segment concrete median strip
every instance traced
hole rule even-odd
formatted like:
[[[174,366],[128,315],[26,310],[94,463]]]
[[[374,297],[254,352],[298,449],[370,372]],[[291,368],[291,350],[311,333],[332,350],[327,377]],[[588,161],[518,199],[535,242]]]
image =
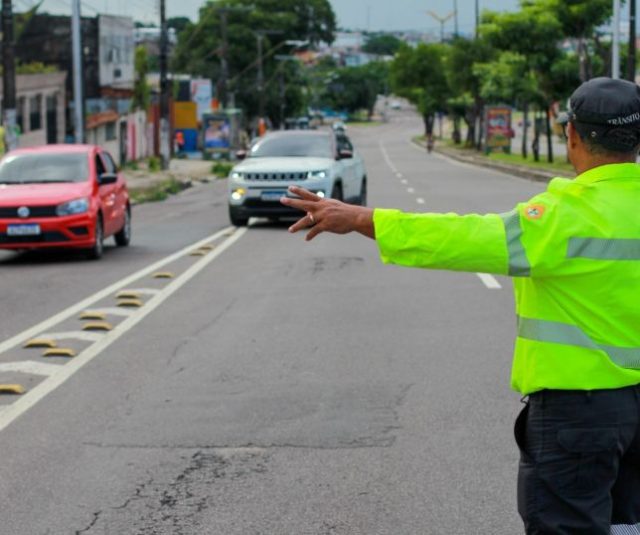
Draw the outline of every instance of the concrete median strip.
[[[228,231],[233,233],[222,241],[211,254],[194,263],[179,276],[166,285],[159,293],[151,297],[144,308],[127,317],[112,331],[105,333],[84,332],[80,330],[79,335],[91,335],[99,337],[94,343],[84,349],[75,357],[67,363],[61,366],[59,370],[39,383],[23,396],[1,409],[0,416],[0,431],[6,428],[12,422],[65,382],[80,369],[140,322],[173,294],[192,279],[245,234],[247,228],[233,229],[227,228],[181,250],[117,282],[46,320],[0,344],[0,354],[19,346],[28,340],[36,336],[44,338],[43,332],[87,309],[102,299],[107,299],[118,291],[162,268],[168,264],[187,255],[196,248],[223,237]]]

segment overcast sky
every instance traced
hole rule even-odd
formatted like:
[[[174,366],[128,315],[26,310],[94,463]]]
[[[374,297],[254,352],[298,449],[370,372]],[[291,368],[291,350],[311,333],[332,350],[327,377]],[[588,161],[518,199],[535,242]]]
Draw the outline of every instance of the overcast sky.
[[[354,29],[367,29],[374,31],[416,30],[434,32],[439,31],[439,23],[426,12],[433,11],[436,15],[443,17],[453,12],[455,3],[457,2],[459,32],[468,34],[473,31],[475,16],[475,0],[329,0],[333,7],[340,27]],[[84,15],[94,16],[97,12],[132,16],[137,20],[148,22],[158,22],[158,0],[81,0]],[[193,20],[197,20],[198,10],[205,0],[166,0],[167,12],[168,16],[187,16]],[[499,11],[518,9],[518,0],[478,0],[481,10],[488,9]],[[71,0],[45,0],[41,11],[65,14],[70,14]],[[34,4],[38,0],[15,0],[15,10],[20,11]],[[453,32],[453,20],[449,20],[445,25],[446,32]],[[622,13],[625,20],[627,11],[623,6]]]

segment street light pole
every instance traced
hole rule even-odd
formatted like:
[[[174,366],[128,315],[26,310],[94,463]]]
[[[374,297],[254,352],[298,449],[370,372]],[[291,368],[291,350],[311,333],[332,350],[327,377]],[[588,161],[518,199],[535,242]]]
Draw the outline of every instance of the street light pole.
[[[627,69],[627,79],[630,81],[635,82],[636,51],[636,0],[630,0],[629,5],[629,41],[628,46]]]
[[[458,25],[458,15],[457,4],[457,0],[453,0],[454,18],[454,38],[458,37],[459,30]]]
[[[257,89],[259,97],[259,113],[258,111],[259,118],[263,118],[265,105],[264,100],[264,84],[263,61],[263,43],[264,35],[262,32],[258,32],[257,35],[258,60],[257,81]]]
[[[80,0],[72,0],[72,47],[73,69],[74,107],[75,136],[75,143],[84,143],[84,109],[83,78],[83,70],[81,38],[81,27]]]
[[[456,14],[455,10],[444,17],[439,16],[439,15],[432,11],[426,12],[433,18],[440,23],[440,42],[443,43],[444,41],[444,24]],[[456,31],[457,33],[457,26]]]
[[[2,106],[5,141],[5,147],[7,151],[11,150],[17,147],[16,125],[16,90],[15,67],[15,48],[13,26],[12,0],[2,0],[2,44],[3,82],[3,102]]]
[[[620,79],[620,58],[619,54],[620,26],[620,0],[613,0],[613,21],[612,44],[612,78],[616,79]]]
[[[160,48],[159,59],[160,81],[160,152],[162,169],[168,169],[171,152],[170,139],[169,104],[169,85],[167,69],[168,42],[165,0],[160,0]]]

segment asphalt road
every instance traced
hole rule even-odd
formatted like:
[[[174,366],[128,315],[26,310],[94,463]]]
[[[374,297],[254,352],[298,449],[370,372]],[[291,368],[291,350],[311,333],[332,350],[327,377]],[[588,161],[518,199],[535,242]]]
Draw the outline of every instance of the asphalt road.
[[[165,202],[135,207],[133,244],[129,249],[109,248],[100,263],[60,254],[0,254],[2,317],[0,324],[0,382],[20,382],[30,389],[23,397],[0,396],[0,534],[342,535],[511,534],[522,532],[515,501],[517,454],[511,424],[520,407],[519,396],[508,388],[514,325],[510,280],[463,273],[432,272],[381,265],[374,242],[358,236],[321,236],[310,243],[286,233],[286,225],[256,221],[247,231],[228,229],[223,182],[195,187]],[[422,125],[410,112],[399,112],[386,125],[355,128],[350,132],[368,167],[370,204],[416,211],[502,212],[543,189],[539,184],[450,161],[412,146],[408,141]],[[116,329],[87,341],[78,338],[80,310],[102,308]],[[78,352],[74,359],[41,357],[42,350],[21,348],[27,339],[44,333],[58,338],[58,344]],[[114,315],[117,290],[138,289],[144,306]],[[189,254],[203,244],[213,246],[200,257]],[[156,271],[173,271],[173,279],[152,278]]]

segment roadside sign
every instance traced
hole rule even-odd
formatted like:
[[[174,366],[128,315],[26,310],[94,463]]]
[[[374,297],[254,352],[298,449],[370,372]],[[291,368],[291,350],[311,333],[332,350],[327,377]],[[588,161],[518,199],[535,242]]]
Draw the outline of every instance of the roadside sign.
[[[489,153],[495,150],[501,150],[507,153],[511,153],[511,140],[513,136],[513,131],[511,125],[511,108],[507,106],[489,106],[485,108],[484,132],[485,136],[485,152]]]

